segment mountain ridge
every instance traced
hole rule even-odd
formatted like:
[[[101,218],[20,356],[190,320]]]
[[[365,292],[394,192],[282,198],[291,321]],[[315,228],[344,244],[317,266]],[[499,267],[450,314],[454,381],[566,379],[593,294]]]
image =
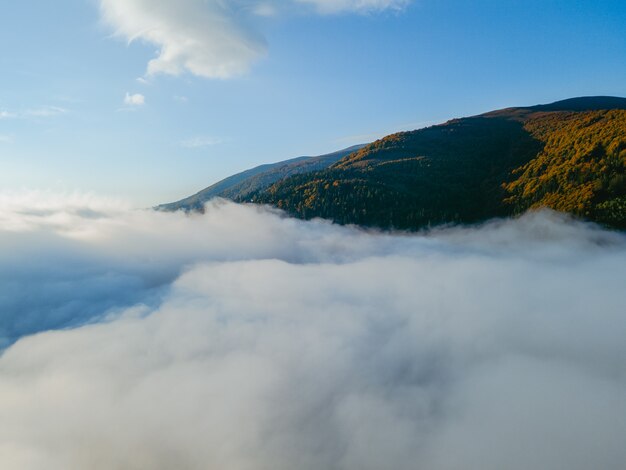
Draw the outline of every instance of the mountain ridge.
[[[475,223],[494,217],[515,215],[532,208],[549,207],[616,228],[626,228],[626,98],[601,96],[573,98],[548,104],[501,109],[416,130],[392,134],[347,154],[324,168],[287,175],[268,185],[231,200],[273,205],[299,218],[323,217],[338,223],[411,230],[444,223]]]
[[[204,203],[213,198],[218,197],[230,199],[245,200],[248,195],[269,186],[280,179],[291,175],[313,171],[329,165],[367,144],[352,145],[347,148],[326,154],[315,156],[301,156],[273,163],[263,164],[235,174],[211,185],[190,196],[175,202],[158,205],[155,209],[164,211],[183,210],[202,210]]]

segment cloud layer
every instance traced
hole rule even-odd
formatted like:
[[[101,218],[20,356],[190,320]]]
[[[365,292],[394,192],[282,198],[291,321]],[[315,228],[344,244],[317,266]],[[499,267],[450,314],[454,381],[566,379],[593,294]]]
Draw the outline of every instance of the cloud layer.
[[[315,222],[296,221],[269,210],[220,202],[211,204],[203,217],[130,210],[118,203],[81,196],[56,198],[33,195],[1,200],[1,265],[6,279],[18,273],[12,286],[2,281],[2,299],[15,298],[11,308],[22,308],[20,316],[2,316],[6,324],[29,315],[45,324],[46,313],[79,302],[74,321],[91,323],[65,331],[50,331],[20,339],[0,357],[0,467],[16,469],[317,469],[556,469],[621,468],[626,457],[622,437],[626,432],[626,357],[623,277],[626,258],[626,238],[547,212],[466,229],[449,229],[418,236],[376,234]]]
[[[253,62],[265,55],[267,48],[265,40],[255,26],[257,18],[264,16],[271,16],[283,11],[314,9],[317,13],[365,12],[381,11],[387,9],[400,9],[411,0],[290,0],[286,1],[268,0],[178,0],[174,2],[170,0],[100,0],[101,13],[105,22],[111,26],[118,35],[130,41],[141,40],[157,46],[159,50],[157,57],[148,63],[147,75],[162,73],[176,75],[186,72],[205,78],[227,78],[245,73]]]

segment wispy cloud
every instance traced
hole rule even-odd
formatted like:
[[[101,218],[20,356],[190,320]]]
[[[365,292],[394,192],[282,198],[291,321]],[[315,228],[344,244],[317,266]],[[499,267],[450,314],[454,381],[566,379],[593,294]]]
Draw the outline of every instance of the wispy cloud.
[[[0,112],[0,119],[13,119],[18,117],[18,114],[3,110],[1,111]]]
[[[193,149],[201,148],[220,144],[224,141],[221,139],[213,137],[205,137],[199,136],[190,139],[184,140],[180,142],[181,146],[186,148]]]
[[[320,13],[331,14],[347,12],[357,12],[361,13],[378,12],[389,9],[398,11],[401,10],[410,4],[412,0],[294,0],[298,3],[313,5]]]
[[[44,106],[39,108],[30,109],[24,112],[25,117],[34,117],[43,118],[52,117],[68,113],[68,110],[64,108],[56,106]]]
[[[8,111],[4,110],[0,111],[0,119],[17,119],[40,118],[47,118],[54,117],[69,113],[68,109],[57,106],[43,106],[35,108],[27,109],[23,111]]]
[[[0,143],[12,143],[14,142],[14,138],[12,136],[3,134],[0,134]]]

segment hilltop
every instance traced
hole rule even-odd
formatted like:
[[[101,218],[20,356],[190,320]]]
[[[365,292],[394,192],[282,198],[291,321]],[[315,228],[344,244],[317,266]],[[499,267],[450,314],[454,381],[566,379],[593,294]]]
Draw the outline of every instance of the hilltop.
[[[159,205],[156,209],[165,211],[186,210],[202,210],[204,205],[208,200],[218,197],[245,202],[253,193],[257,194],[277,182],[298,174],[308,173],[327,168],[342,158],[363,147],[365,145],[356,145],[351,147],[328,154],[316,156],[302,156],[275,163],[261,165],[226,178],[200,191],[193,195],[176,202]]]
[[[322,217],[338,223],[411,230],[446,223],[475,223],[493,217],[519,214],[531,208],[548,207],[616,228],[626,228],[626,99],[611,97],[581,97],[543,105],[508,108],[466,118],[454,119],[443,124],[408,132],[395,133],[343,155],[336,154],[322,165],[299,171],[273,173],[273,180],[228,197],[239,202],[251,202],[276,206],[297,217],[305,218]],[[175,208],[194,209],[194,204],[180,204]]]

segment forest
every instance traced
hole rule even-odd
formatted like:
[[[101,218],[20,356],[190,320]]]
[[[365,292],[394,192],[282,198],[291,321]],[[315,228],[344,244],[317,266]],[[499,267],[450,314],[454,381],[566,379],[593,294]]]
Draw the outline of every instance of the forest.
[[[288,177],[247,197],[246,201],[273,205],[301,218],[323,217],[342,224],[356,224],[383,228],[413,230],[440,224],[478,222],[492,217],[515,215],[533,208],[547,207],[616,228],[626,228],[626,109],[577,111],[524,108],[512,108],[508,110],[472,117],[452,120],[443,124],[409,132],[396,133],[379,140],[345,157],[326,169]]]

